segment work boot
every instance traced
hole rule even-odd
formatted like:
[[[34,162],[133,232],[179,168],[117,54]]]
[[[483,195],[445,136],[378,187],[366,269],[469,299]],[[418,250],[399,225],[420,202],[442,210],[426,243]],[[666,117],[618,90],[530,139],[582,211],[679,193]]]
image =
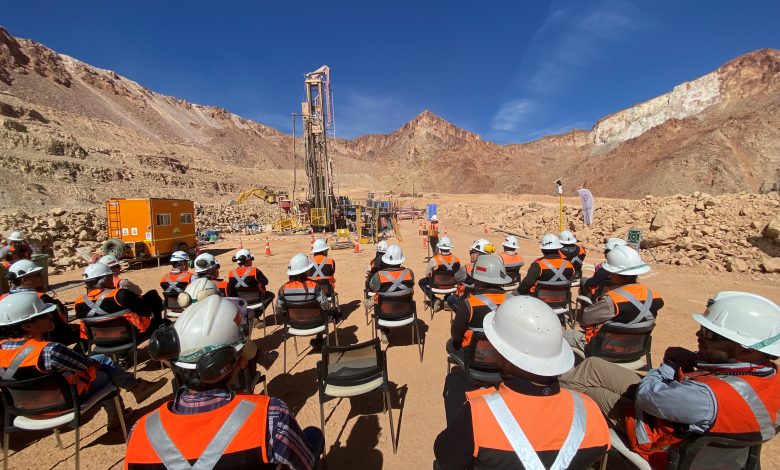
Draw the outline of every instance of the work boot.
[[[107,414],[107,431],[111,432],[120,428],[121,424],[118,413],[124,414],[125,410],[123,402],[121,396],[119,396],[120,410],[115,410],[115,402],[112,400],[110,405],[103,406]]]
[[[433,306],[434,312],[437,312],[443,309],[443,303],[441,299],[435,299],[434,304],[434,308]]]
[[[157,391],[161,389],[167,382],[167,378],[162,378],[162,379],[152,382],[142,379],[137,380],[137,385],[129,391],[133,394],[133,395],[137,403],[141,403],[153,395]]]
[[[389,339],[388,341],[387,333],[386,329],[382,328],[381,330],[380,328],[380,333],[381,343],[385,345],[389,344]]]

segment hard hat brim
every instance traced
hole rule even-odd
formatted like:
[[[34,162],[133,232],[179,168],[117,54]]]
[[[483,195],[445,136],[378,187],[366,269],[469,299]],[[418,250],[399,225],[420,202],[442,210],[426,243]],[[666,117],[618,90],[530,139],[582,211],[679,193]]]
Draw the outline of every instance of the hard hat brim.
[[[540,244],[539,247],[542,250],[559,250],[563,248],[563,245],[559,243],[556,244],[551,246],[545,246]]]
[[[493,278],[483,277],[477,273],[475,271],[472,275],[472,279],[482,282],[495,285],[503,285],[511,283],[512,279],[508,276],[502,279],[500,278]]]
[[[192,370],[196,369],[197,365],[197,361],[193,363],[187,362],[174,361],[174,364],[179,367],[185,369]],[[234,346],[234,347],[236,351],[240,351],[244,348],[244,343],[241,343],[241,344]]]
[[[28,271],[21,275],[17,274],[17,277],[21,278],[24,277],[43,271],[43,267],[37,266],[36,267]],[[12,273],[14,272],[12,271],[8,271]]]
[[[14,322],[6,324],[0,325],[0,327],[5,327],[17,325],[25,323],[30,321],[41,316],[49,314],[54,312],[57,308],[57,304],[52,304],[46,303],[44,309],[36,313],[21,320]]]
[[[507,360],[520,369],[536,375],[549,377],[558,376],[570,370],[574,365],[574,354],[571,348],[564,338],[562,338],[561,352],[556,357],[542,359],[534,357],[518,349],[515,345],[505,341],[503,339],[495,328],[494,323],[496,312],[491,312],[483,319],[483,326],[484,332],[493,347]]]
[[[295,275],[305,273],[307,272],[314,267],[314,264],[310,263],[307,267],[296,270],[289,269],[287,272],[287,275]]]
[[[329,247],[326,246],[326,247],[318,249],[312,249],[311,252],[313,254],[319,253],[324,251],[328,251]]]
[[[405,261],[405,257],[403,257],[397,260],[386,260],[385,257],[382,257],[381,261],[386,264],[394,266],[398,266],[404,263]]]
[[[737,343],[746,348],[752,349],[774,356],[780,356],[780,341],[775,342],[762,348],[752,348],[751,346],[761,342],[761,340],[745,337],[739,334],[716,325],[703,315],[704,314],[696,313],[692,315],[692,316],[695,321],[705,328],[712,331],[717,334]]]
[[[633,267],[627,268],[620,268],[613,266],[609,264],[605,261],[602,265],[603,269],[608,272],[621,275],[630,276],[638,275],[647,273],[651,271],[651,269],[649,265],[643,263],[643,264]]]

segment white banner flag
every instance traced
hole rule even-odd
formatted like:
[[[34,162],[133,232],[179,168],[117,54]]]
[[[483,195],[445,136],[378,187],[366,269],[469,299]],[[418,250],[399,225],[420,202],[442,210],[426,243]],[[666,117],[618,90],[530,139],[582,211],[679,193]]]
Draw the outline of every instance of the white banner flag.
[[[582,212],[585,225],[591,225],[593,221],[594,204],[594,200],[591,192],[587,189],[582,188],[578,190],[581,200]]]

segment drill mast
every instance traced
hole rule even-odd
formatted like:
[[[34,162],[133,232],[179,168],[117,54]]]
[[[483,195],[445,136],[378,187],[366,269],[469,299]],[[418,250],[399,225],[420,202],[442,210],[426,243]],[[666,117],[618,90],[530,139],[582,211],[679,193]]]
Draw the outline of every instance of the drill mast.
[[[305,80],[306,101],[302,103],[302,113],[304,133],[305,168],[308,179],[307,199],[311,205],[311,226],[324,228],[334,225],[334,211],[336,204],[334,192],[334,183],[332,163],[328,154],[327,143],[328,134],[335,135],[332,98],[328,66],[323,66],[315,71],[307,74]]]

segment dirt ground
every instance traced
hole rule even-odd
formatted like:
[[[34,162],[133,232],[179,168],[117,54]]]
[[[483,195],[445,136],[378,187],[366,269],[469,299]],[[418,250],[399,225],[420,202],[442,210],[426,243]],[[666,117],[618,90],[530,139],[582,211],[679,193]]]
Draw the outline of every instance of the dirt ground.
[[[423,308],[423,295],[418,291],[416,296],[425,349],[422,364],[408,327],[392,333],[387,353],[392,391],[394,421],[397,428],[398,452],[393,454],[387,415],[382,412],[382,399],[378,392],[350,400],[334,400],[325,404],[327,422],[325,432],[329,467],[335,469],[430,468],[433,458],[433,441],[445,425],[442,391],[447,365],[444,343],[449,336],[449,313],[441,310],[431,321],[430,313]],[[696,324],[689,315],[702,310],[709,296],[720,290],[748,290],[780,302],[777,276],[767,276],[755,281],[748,276],[730,273],[713,274],[699,270],[651,263],[653,270],[641,280],[661,293],[666,301],[654,333],[653,356],[655,365],[669,345],[695,348]],[[278,326],[270,326],[264,338],[261,329],[255,329],[254,337],[260,349],[280,351],[279,357],[267,373],[270,394],[286,401],[303,427],[320,424],[315,366],[319,356],[304,348],[309,345],[305,339],[298,342],[302,355],[296,359],[292,344],[288,344],[289,373],[283,374],[281,351],[282,333]],[[364,269],[374,254],[374,245],[364,245],[359,255],[350,250],[333,250],[330,255],[337,263],[336,285],[342,307],[349,314],[338,330],[340,345],[371,339],[372,333],[365,320],[362,298]],[[10,468],[72,468],[74,461],[74,431],[62,433],[65,449],[57,449],[54,436],[47,433],[12,434]],[[104,411],[98,411],[95,416],[82,426],[82,468],[122,468],[125,449],[121,431],[106,433]],[[270,279],[270,287],[275,291],[284,281],[287,262],[294,253],[309,251],[309,235],[270,236],[272,256],[264,256],[264,236],[243,237],[243,245],[256,253],[256,263]],[[419,275],[424,272],[426,252],[417,233],[418,222],[403,222],[404,241],[400,243],[406,256],[406,265]],[[171,398],[171,387],[166,387],[140,406],[128,394],[123,394],[129,424]],[[472,240],[485,236],[480,232],[451,225],[444,221],[458,256],[465,260]],[[130,270],[123,276],[147,290],[157,288],[166,266]],[[238,243],[237,235],[209,247],[224,265],[223,276],[231,267],[230,258]],[[147,358],[144,344],[140,353],[139,376],[152,380],[172,375]],[[780,468],[780,440],[763,447],[764,468]],[[527,264],[540,254],[535,240],[521,240],[521,252]],[[81,277],[79,272],[70,272],[50,278],[53,286],[62,286]],[[59,292],[58,298],[70,302],[83,293],[81,286]],[[585,276],[603,257],[601,251],[591,250],[587,258]],[[503,235],[492,233],[486,236],[499,246]]]

